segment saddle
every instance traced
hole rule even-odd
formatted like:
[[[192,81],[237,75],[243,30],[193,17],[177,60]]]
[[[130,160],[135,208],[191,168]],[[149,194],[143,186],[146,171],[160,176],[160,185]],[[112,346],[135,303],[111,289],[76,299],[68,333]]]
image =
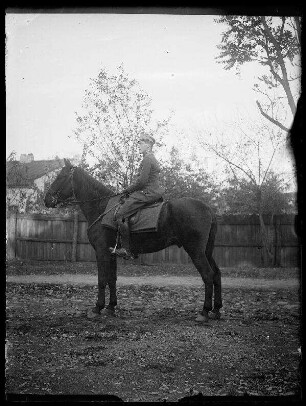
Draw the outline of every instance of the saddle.
[[[158,231],[158,225],[161,209],[165,202],[161,199],[155,202],[150,203],[141,208],[134,214],[128,218],[129,224],[130,233],[153,232]],[[108,213],[103,217],[101,222],[103,226],[117,230],[117,224],[115,216],[116,212],[120,207],[115,203],[119,202],[120,196],[115,197],[110,199],[106,208],[104,211]]]

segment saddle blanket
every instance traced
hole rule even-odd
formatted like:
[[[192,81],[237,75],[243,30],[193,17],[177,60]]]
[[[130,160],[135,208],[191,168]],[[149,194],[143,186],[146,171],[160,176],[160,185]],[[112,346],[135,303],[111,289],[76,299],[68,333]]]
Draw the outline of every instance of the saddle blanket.
[[[161,210],[164,202],[159,202],[150,204],[140,209],[133,215],[129,219],[129,225],[131,233],[151,232],[156,232],[158,229],[158,223]],[[114,218],[115,212],[118,206],[120,196],[117,196],[110,199],[105,210],[105,214],[102,218],[101,222],[103,226],[117,230],[117,226],[116,222]]]

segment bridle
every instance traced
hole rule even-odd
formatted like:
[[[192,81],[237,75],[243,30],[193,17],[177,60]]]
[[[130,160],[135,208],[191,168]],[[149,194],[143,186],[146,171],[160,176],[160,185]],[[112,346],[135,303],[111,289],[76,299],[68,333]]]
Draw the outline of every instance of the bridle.
[[[72,191],[72,197],[67,197],[69,198],[63,199],[61,198],[60,193],[64,187],[66,185],[64,184],[56,191],[53,190],[51,185],[49,188],[47,193],[50,193],[50,195],[53,201],[56,205],[60,204],[71,205],[89,202],[96,201],[102,201],[122,194],[120,193],[107,195],[107,196],[100,197],[92,199],[84,200],[77,200],[75,193],[74,186],[74,182],[73,177],[76,167],[72,166],[70,170],[69,177],[71,185]]]
[[[102,201],[116,196],[121,195],[121,193],[113,194],[93,199],[83,200],[77,200],[75,193],[74,186],[74,182],[73,177],[76,167],[72,166],[70,170],[69,177],[71,185],[72,192],[72,196],[62,200],[60,193],[64,187],[65,183],[56,191],[53,190],[51,185],[49,188],[47,193],[49,193],[53,203],[57,206],[59,205],[63,206],[74,205],[88,202],[97,201]],[[115,207],[121,204],[117,203],[106,212],[104,212],[100,215],[98,217],[88,228],[88,229],[92,227],[98,220],[110,211]]]
[[[71,184],[73,195],[72,197],[69,197],[65,199],[62,198],[60,193],[63,189],[66,183],[66,182],[58,189],[55,192],[52,188],[52,186],[50,186],[47,192],[50,196],[55,206],[62,205],[67,205],[74,204],[71,202],[76,201],[75,191],[74,193],[74,191],[73,176],[75,168],[76,167],[72,167],[70,170],[69,177]]]

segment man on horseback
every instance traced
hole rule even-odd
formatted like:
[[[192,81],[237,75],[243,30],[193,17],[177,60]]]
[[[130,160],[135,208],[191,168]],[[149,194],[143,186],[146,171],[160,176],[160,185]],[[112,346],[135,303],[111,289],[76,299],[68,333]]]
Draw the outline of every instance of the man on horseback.
[[[130,243],[128,218],[137,212],[142,207],[146,205],[160,200],[164,191],[160,184],[159,180],[160,166],[153,153],[152,148],[155,142],[154,138],[150,135],[142,133],[138,141],[140,151],[143,155],[143,159],[140,165],[136,182],[131,185],[122,191],[123,202],[116,214],[116,219],[119,227],[121,238],[121,248],[117,249],[110,247],[111,252],[126,259],[132,259],[134,258],[130,250]]]

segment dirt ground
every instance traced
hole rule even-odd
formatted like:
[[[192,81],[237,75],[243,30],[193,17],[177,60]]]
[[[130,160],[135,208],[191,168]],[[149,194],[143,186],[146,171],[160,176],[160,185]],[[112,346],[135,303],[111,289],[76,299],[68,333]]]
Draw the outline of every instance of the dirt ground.
[[[7,276],[7,282],[23,283],[56,284],[83,285],[97,285],[97,275],[78,274],[78,275],[65,274],[59,275],[15,275]],[[118,286],[133,285],[147,285],[159,287],[168,286],[201,286],[203,283],[200,277],[189,276],[165,276],[157,275],[155,276],[143,276],[131,277],[119,276],[117,283]],[[298,288],[299,284],[299,280],[295,279],[283,280],[272,280],[262,279],[224,277],[222,280],[222,287],[253,288],[269,289],[290,288]]]
[[[53,279],[47,280],[49,275],[24,275],[19,272],[8,272],[6,297],[7,301],[6,388],[6,394],[87,394],[115,394],[125,401],[175,401],[189,394],[201,392],[205,396],[243,395],[282,396],[300,395],[301,353],[300,328],[299,283],[298,278],[276,279],[224,277],[222,318],[218,321],[210,321],[209,326],[195,323],[196,313],[202,308],[204,292],[200,279],[195,276],[154,275],[141,278],[118,276],[118,305],[116,317],[102,316],[95,322],[86,318],[87,309],[96,301],[97,288],[95,275],[53,275]],[[80,283],[70,283],[72,277],[80,277]]]

